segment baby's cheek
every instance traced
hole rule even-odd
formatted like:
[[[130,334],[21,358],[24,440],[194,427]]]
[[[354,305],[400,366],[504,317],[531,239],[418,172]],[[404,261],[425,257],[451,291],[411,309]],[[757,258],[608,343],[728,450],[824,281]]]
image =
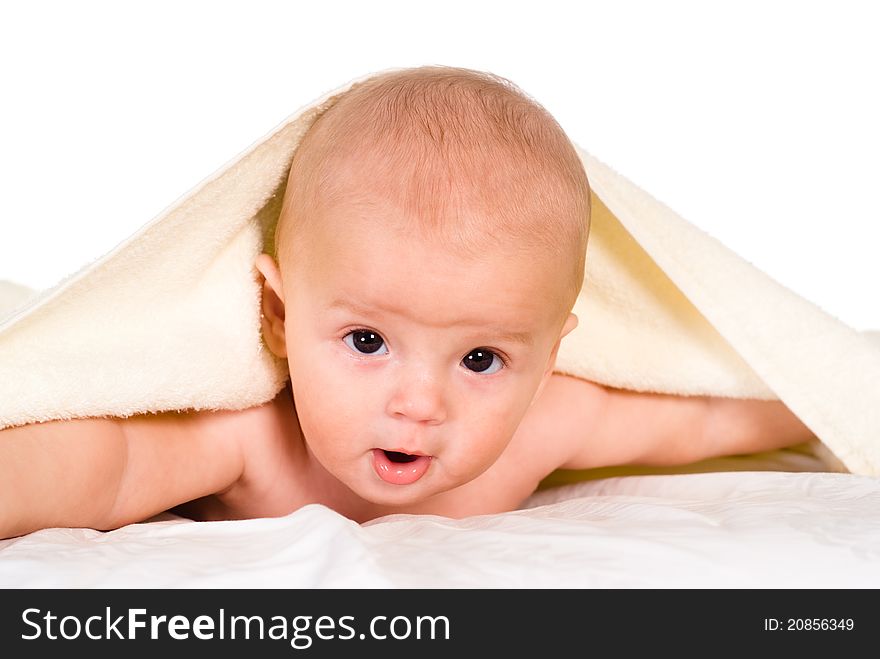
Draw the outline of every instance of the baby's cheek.
[[[492,445],[505,444],[513,435],[518,425],[522,415],[520,409],[515,405],[506,404],[493,407],[484,407],[484,414],[482,414],[481,431],[487,443]]]
[[[309,425],[314,433],[320,433],[321,435],[334,436],[345,433],[348,429],[357,425],[355,405],[341,397],[330,394],[328,395],[316,395],[305,402],[306,409],[302,411],[301,417],[307,417]]]
[[[498,420],[494,424],[483,427],[481,431],[473,434],[469,443],[469,451],[471,460],[476,468],[486,468],[495,462],[508,446],[513,434],[508,431],[507,425]]]

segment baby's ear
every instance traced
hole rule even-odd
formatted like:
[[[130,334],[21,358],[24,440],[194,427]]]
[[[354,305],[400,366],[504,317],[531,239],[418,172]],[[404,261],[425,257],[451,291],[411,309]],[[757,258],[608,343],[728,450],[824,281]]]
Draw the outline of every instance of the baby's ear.
[[[569,313],[560,335],[560,339],[568,334],[577,327],[579,321],[577,316],[573,313]]]
[[[541,392],[554,371],[556,359],[562,339],[578,325],[578,319],[575,314],[570,313],[565,322],[562,330],[552,350],[540,384],[533,399],[533,403],[539,397]]]
[[[552,372],[561,342],[564,337],[577,327],[579,321],[577,316],[573,313],[569,313],[558,338],[552,350],[547,368],[547,377]]]
[[[286,343],[284,323],[285,319],[285,313],[282,282],[280,270],[272,257],[268,254],[263,253],[258,256],[255,262],[255,266],[259,273],[259,279],[262,283],[261,300],[261,320],[263,337],[267,345],[274,354],[280,358],[286,358]]]

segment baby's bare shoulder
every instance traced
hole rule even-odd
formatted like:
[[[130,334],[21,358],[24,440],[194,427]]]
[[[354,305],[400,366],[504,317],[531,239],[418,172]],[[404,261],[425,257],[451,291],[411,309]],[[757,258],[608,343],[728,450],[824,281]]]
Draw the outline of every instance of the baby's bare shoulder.
[[[566,467],[574,453],[590,446],[594,439],[593,430],[596,419],[602,416],[607,406],[607,389],[601,385],[581,378],[553,373],[539,396],[530,407],[520,424],[510,446],[511,455],[521,464],[528,464],[538,482],[557,469]],[[596,453],[597,466],[608,458],[602,457],[602,447],[592,446]]]
[[[196,519],[207,520],[281,516],[287,514],[311,501],[303,485],[303,452],[294,431],[298,426],[292,409],[282,394],[273,401],[243,410],[201,415],[194,423],[195,431],[213,437],[224,436],[221,442],[240,458],[240,469],[234,482],[204,498],[179,507],[174,511]]]

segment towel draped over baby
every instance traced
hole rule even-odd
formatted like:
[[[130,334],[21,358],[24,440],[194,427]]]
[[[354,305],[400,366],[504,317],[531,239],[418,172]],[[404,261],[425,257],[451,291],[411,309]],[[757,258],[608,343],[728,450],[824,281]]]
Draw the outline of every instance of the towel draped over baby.
[[[303,107],[195,187],[111,251],[49,289],[38,292],[0,281],[0,428],[40,421],[190,409],[242,409],[272,400],[288,379],[287,363],[270,353],[261,338],[260,291],[254,260],[261,251],[274,252],[273,235],[295,149],[312,123],[350,88],[390,69],[356,78]],[[562,340],[555,371],[622,388],[649,392],[782,400],[817,436],[814,448],[832,468],[880,476],[880,333],[859,332],[783,286],[578,146],[591,187],[592,216],[584,286],[573,310],[581,322]]]

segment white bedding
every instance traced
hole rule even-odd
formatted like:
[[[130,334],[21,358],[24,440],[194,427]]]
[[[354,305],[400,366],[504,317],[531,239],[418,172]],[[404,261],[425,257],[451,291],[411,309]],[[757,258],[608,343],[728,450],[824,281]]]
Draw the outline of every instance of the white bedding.
[[[81,529],[51,529],[0,542],[0,585],[7,587],[542,587],[675,588],[880,587],[880,478],[837,473],[760,471],[742,471],[689,474],[630,476],[589,481],[538,492],[518,511],[458,520],[429,516],[394,515],[360,526],[322,506],[310,505],[284,518],[196,523],[169,515],[107,533]]]

